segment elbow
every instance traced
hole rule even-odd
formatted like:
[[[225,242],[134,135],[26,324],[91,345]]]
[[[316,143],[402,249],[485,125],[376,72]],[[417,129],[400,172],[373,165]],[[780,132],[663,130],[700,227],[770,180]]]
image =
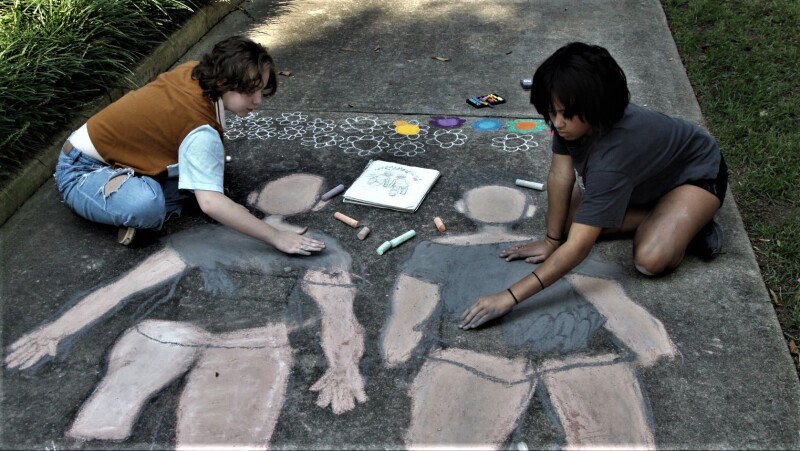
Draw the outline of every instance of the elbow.
[[[563,246],[569,248],[570,252],[574,259],[574,264],[577,265],[588,257],[593,247],[594,243],[586,241],[578,241],[570,242],[569,237],[567,241]]]
[[[199,207],[203,213],[213,218],[216,217],[218,212],[220,203],[218,200],[218,193],[214,192],[203,192],[202,194],[198,193],[196,197]]]

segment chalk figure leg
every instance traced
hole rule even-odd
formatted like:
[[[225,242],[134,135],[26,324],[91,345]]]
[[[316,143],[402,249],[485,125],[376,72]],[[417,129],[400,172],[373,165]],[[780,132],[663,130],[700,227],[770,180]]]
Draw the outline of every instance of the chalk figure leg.
[[[527,407],[535,388],[535,383],[526,372],[526,363],[522,359],[512,360],[459,349],[448,349],[431,353],[429,360],[423,366],[410,389],[412,401],[411,423],[406,438],[406,447],[413,448],[432,446],[499,448],[513,430],[517,421]]]
[[[649,424],[642,387],[637,379],[631,364],[626,362],[579,366],[546,374],[541,380],[546,386],[553,406],[565,432],[567,447],[577,447],[651,449],[655,448],[654,438]],[[602,385],[596,382],[603,381]]]
[[[177,449],[196,449],[200,447],[212,449],[266,449],[284,402],[292,360],[292,352],[288,342],[288,334],[285,325],[271,325],[264,327],[238,331],[214,337],[212,344],[205,350],[190,373],[179,402],[177,428]]]
[[[80,410],[67,435],[74,438],[91,439],[122,440],[130,436],[133,425],[145,402],[171,382],[186,372],[194,362],[201,348],[183,344],[202,342],[206,333],[197,327],[188,324],[162,321],[148,320],[128,330],[113,347],[108,358],[108,370],[96,389]]]

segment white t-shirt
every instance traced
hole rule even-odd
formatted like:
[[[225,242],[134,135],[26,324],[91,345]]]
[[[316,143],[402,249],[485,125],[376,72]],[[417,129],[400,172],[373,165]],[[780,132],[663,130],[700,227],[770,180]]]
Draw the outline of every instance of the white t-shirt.
[[[224,169],[225,158],[223,144],[218,132],[209,125],[202,125],[188,134],[179,147],[178,165],[179,189],[212,191],[223,193]],[[170,169],[170,175],[174,172]]]

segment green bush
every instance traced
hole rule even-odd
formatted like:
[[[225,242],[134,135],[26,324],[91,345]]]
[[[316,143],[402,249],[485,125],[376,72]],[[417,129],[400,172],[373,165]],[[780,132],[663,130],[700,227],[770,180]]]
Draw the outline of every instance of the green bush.
[[[0,186],[5,185],[11,176],[33,157],[69,120],[77,108],[107,91],[131,73],[131,69],[142,56],[160,42],[191,14],[200,2],[179,0],[0,0]]]

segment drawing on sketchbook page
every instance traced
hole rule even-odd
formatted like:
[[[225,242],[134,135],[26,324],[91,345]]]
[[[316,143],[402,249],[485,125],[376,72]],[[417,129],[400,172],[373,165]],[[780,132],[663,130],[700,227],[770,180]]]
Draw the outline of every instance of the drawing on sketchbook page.
[[[343,198],[344,202],[413,212],[417,209],[440,176],[440,172],[435,169],[425,168],[378,160],[371,160],[367,166],[346,191]]]

